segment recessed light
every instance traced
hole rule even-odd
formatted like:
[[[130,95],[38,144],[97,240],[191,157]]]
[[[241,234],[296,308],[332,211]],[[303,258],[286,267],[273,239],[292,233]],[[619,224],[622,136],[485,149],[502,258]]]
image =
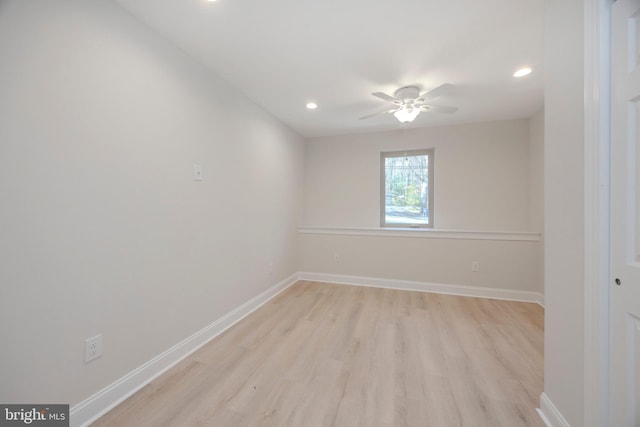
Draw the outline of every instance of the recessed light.
[[[317,104],[313,102],[310,102],[306,104],[306,108],[312,110],[317,108]]]
[[[512,75],[515,77],[523,77],[530,74],[533,71],[531,67],[524,67],[519,69]]]

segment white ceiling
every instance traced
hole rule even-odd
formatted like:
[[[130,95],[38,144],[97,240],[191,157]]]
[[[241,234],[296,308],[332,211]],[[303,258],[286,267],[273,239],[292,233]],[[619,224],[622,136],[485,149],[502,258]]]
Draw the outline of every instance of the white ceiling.
[[[126,9],[245,93],[250,98],[305,137],[398,129],[400,125],[392,115],[382,115],[366,120],[358,120],[362,116],[384,110],[389,104],[372,96],[372,92],[381,91],[390,94],[403,85],[418,85],[424,91],[449,82],[456,87],[450,95],[436,99],[433,103],[459,107],[456,114],[421,113],[408,127],[416,127],[529,117],[543,106],[542,52],[543,48],[543,0],[261,0],[116,0]],[[533,74],[516,80],[511,74],[522,65],[535,66]],[[314,111],[304,108],[308,101],[315,101],[319,107]]]

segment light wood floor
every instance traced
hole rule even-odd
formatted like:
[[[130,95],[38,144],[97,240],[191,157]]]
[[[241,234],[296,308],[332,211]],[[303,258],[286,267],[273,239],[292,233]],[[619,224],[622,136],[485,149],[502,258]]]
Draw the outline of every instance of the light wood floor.
[[[543,308],[533,304],[373,288],[303,282],[297,283],[137,393],[96,422],[93,426],[181,426],[252,427],[256,426],[327,427],[473,426],[492,427],[544,426],[535,412],[543,386]]]

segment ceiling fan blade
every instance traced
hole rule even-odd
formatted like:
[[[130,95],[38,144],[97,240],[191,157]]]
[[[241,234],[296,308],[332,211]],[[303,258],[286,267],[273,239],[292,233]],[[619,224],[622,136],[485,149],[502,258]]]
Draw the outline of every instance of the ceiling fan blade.
[[[371,118],[376,116],[386,114],[390,114],[395,112],[401,109],[402,108],[393,108],[391,109],[390,109],[379,112],[361,117],[358,119],[361,120]]]
[[[383,100],[394,103],[402,103],[402,101],[396,98],[381,92],[375,92],[371,94]]]
[[[420,95],[419,99],[428,100],[434,99],[441,96],[445,95],[451,92],[454,87],[453,85],[446,83],[435,88]]]
[[[435,112],[448,114],[452,114],[459,110],[457,109],[459,108],[455,107],[438,105],[431,105],[433,104],[426,105],[424,104],[419,106],[420,111],[425,112]]]

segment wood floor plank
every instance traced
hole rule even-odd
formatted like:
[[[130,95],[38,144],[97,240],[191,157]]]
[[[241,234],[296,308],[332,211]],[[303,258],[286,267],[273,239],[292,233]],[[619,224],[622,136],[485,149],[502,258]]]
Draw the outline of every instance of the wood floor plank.
[[[93,426],[175,426],[354,427],[530,426],[544,427],[535,410],[543,385],[543,309],[535,304],[300,281],[142,389],[96,422]]]

